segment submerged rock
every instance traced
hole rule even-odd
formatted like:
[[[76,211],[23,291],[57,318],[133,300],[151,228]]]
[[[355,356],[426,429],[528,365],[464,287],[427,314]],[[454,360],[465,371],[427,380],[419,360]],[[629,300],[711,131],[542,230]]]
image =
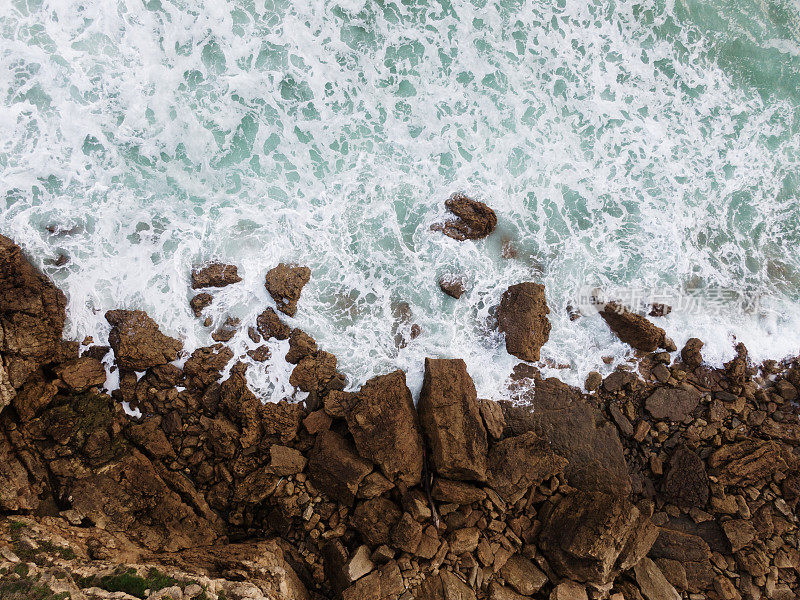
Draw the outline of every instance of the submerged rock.
[[[439,278],[439,286],[442,291],[449,296],[455,299],[459,299],[465,292],[465,281],[463,276],[455,275],[447,275]]]
[[[266,276],[265,286],[277,305],[279,311],[290,316],[295,316],[297,305],[303,287],[310,281],[311,271],[307,266],[293,266],[282,263],[269,271]]]
[[[457,218],[431,227],[435,230],[441,231],[447,236],[460,241],[480,239],[486,237],[493,232],[497,224],[497,218],[493,210],[483,203],[469,198],[462,194],[458,193],[451,196],[445,203],[446,208]]]
[[[192,288],[195,289],[211,287],[224,287],[242,281],[242,278],[238,276],[238,268],[234,265],[228,265],[220,263],[212,263],[202,268],[193,270],[192,275]]]
[[[664,330],[650,322],[647,318],[632,312],[623,306],[615,302],[608,302],[599,313],[620,340],[643,352],[653,352],[659,347],[666,348],[666,334]]]
[[[143,371],[150,367],[168,363],[176,359],[183,346],[181,342],[162,333],[155,322],[144,311],[136,310],[113,310],[106,313],[105,318],[112,326],[109,336],[109,342],[114,352],[118,368],[136,371]]]
[[[548,341],[551,326],[547,316],[550,312],[546,301],[544,285],[529,282],[511,285],[503,295],[498,313],[499,330],[505,334],[506,344],[506,350],[511,354],[523,360],[530,361],[538,361],[540,357],[540,348]]]

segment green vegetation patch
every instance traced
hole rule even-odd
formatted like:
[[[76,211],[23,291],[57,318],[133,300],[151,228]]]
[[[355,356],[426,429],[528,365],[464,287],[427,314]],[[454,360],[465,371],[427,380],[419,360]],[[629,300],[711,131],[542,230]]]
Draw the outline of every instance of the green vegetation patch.
[[[182,588],[186,585],[154,568],[149,569],[146,577],[140,576],[134,568],[120,567],[111,574],[100,577],[94,576],[79,579],[78,584],[80,588],[97,587],[110,592],[116,592],[120,591],[136,597],[144,599],[146,590],[152,593],[167,587],[178,585]]]

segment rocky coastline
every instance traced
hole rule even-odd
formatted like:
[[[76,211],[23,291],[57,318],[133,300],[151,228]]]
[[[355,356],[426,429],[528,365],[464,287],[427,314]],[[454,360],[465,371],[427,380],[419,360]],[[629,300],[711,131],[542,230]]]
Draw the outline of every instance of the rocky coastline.
[[[638,350],[638,369],[590,375],[583,391],[542,375],[531,362],[519,362],[510,382],[516,401],[479,399],[463,360],[426,358],[423,389],[416,407],[401,370],[371,379],[356,392],[347,392],[335,358],[301,330],[288,328],[277,312],[294,316],[302,289],[312,275],[308,268],[280,264],[268,272],[265,285],[275,303],[250,324],[231,321],[214,333],[215,345],[193,350],[181,369],[171,363],[186,350],[142,311],[109,310],[109,347],[62,339],[66,302],[62,291],[33,267],[13,241],[0,235],[0,599],[285,600],[519,600],[533,597],[554,600],[791,599],[800,597],[800,481],[799,360],[752,364],[743,345],[721,370],[703,364],[701,340],[691,339],[679,353],[662,329],[645,317],[608,304],[600,314],[620,338]],[[289,339],[292,385],[309,394],[304,403],[263,403],[246,387],[245,368],[224,344],[228,330],[247,326],[252,340]],[[536,361],[550,331],[543,286],[524,281],[505,292],[497,316],[509,352],[524,361]],[[497,217],[474,201],[455,195],[447,206],[456,217],[438,229],[456,239],[476,239],[493,231]],[[214,297],[207,289],[239,282],[235,266],[213,264],[194,271],[192,308],[199,319]],[[107,375],[100,360],[112,351],[121,386],[109,396],[101,391]],[[137,419],[124,413],[123,401],[142,413]],[[263,345],[250,356],[262,361],[270,350]]]

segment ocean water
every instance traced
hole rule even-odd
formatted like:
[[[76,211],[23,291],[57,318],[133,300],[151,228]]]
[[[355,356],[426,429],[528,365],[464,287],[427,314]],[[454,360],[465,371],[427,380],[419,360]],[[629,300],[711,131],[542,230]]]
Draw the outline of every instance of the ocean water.
[[[67,337],[106,339],[108,328],[102,313],[114,307],[142,308],[190,349],[211,343],[210,334],[188,310],[190,268],[212,258],[237,264],[244,282],[217,292],[209,312],[217,325],[233,314],[245,325],[231,343],[240,356],[251,346],[245,328],[271,301],[263,286],[265,271],[283,260],[308,265],[313,273],[291,322],[336,354],[352,388],[374,375],[402,367],[414,392],[420,387],[424,356],[462,357],[482,396],[500,398],[514,363],[492,325],[492,311],[508,284],[529,280],[545,283],[553,328],[542,354],[545,372],[579,385],[590,369],[608,371],[632,356],[595,314],[570,321],[567,309],[585,286],[618,291],[668,289],[676,310],[658,321],[679,346],[691,335],[706,340],[705,356],[716,365],[733,355],[733,342],[744,341],[755,360],[800,354],[800,3],[796,0],[395,0],[296,1],[292,0],[4,0],[0,16],[0,232],[15,239],[69,295]],[[498,213],[499,229],[484,241],[456,242],[429,228],[445,216],[443,201],[456,190],[486,201]],[[284,342],[272,342],[272,360],[249,368],[250,383],[263,399],[290,397]],[[441,294],[436,280],[453,272],[465,275],[469,291],[458,301]],[[401,348],[395,340],[416,322],[423,334]],[[695,290],[702,290],[700,303],[684,301]],[[504,258],[503,245],[515,248],[516,257]]]

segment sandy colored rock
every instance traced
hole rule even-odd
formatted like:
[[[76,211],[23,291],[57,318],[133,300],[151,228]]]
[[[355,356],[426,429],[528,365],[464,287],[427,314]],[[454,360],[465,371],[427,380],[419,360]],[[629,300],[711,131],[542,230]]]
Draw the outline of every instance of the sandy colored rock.
[[[647,600],[680,600],[681,596],[667,580],[656,564],[650,558],[645,558],[638,563],[634,568],[636,580],[644,596]]]
[[[413,597],[419,600],[475,600],[476,596],[474,591],[456,575],[450,571],[442,570],[438,574],[427,577]]]
[[[431,450],[431,459],[434,469],[443,477],[454,479],[484,481],[486,477],[487,453],[488,445],[486,432],[478,409],[476,388],[466,369],[466,365],[462,359],[436,359],[426,358],[423,385],[418,405],[420,423]]]
[[[568,581],[557,584],[550,593],[549,600],[589,600],[585,586],[575,582],[569,581]]]
[[[643,352],[652,352],[661,347],[665,347],[666,335],[664,330],[650,322],[647,318],[632,312],[620,304],[613,302],[608,302],[599,313],[620,340]]]
[[[528,282],[524,282],[509,287],[503,295],[498,312],[498,319],[500,331],[504,333],[507,352],[523,360],[530,361],[538,361],[540,357],[540,348],[548,341],[551,326],[547,315],[550,311],[547,305],[544,285]]]
[[[295,266],[282,263],[269,271],[266,276],[265,286],[276,303],[278,310],[290,316],[295,316],[298,301],[303,288],[310,280],[311,272],[309,268],[304,266]]]
[[[540,590],[548,580],[546,574],[528,559],[520,555],[515,554],[508,559],[500,570],[500,573],[509,585],[519,593],[526,596],[530,596]]]
[[[113,310],[107,312],[105,316],[112,328],[109,334],[109,343],[114,352],[116,361],[119,368],[135,371],[143,371],[150,367],[169,363],[176,359],[183,346],[181,342],[165,335],[159,330],[158,326],[145,312],[137,310]]]
[[[192,288],[196,289],[212,287],[224,287],[242,281],[242,278],[238,276],[238,268],[234,265],[229,265],[215,262],[203,267],[192,271]]]
[[[421,476],[423,456],[421,432],[411,393],[406,384],[405,372],[398,370],[389,374],[375,377],[366,382],[359,392],[348,401],[345,417],[359,453],[365,458],[379,465],[386,477],[393,481],[398,479],[408,486],[418,485]]]
[[[434,482],[432,489],[432,497],[441,502],[458,504],[463,505],[481,501],[486,497],[486,492],[476,486],[460,481],[456,481],[437,477]]]

